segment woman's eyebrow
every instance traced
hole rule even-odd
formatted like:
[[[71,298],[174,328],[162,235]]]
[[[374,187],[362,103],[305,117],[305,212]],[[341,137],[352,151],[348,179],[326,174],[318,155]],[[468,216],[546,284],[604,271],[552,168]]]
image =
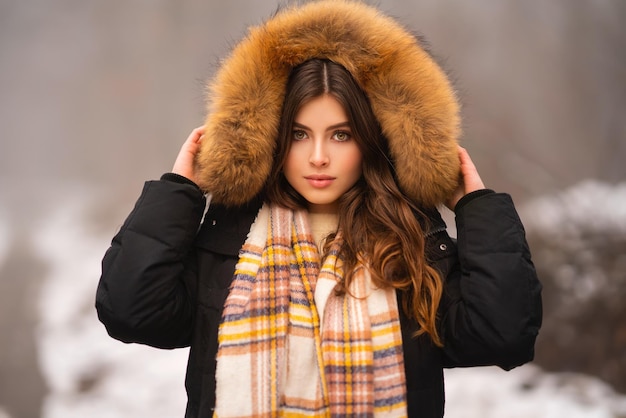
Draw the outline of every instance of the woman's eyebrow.
[[[327,127],[326,131],[329,131],[334,130],[340,128],[350,127],[350,125],[348,121],[344,121],[346,122],[341,122]],[[310,131],[311,129],[305,125],[302,124],[297,122],[294,122],[294,127],[297,128]]]

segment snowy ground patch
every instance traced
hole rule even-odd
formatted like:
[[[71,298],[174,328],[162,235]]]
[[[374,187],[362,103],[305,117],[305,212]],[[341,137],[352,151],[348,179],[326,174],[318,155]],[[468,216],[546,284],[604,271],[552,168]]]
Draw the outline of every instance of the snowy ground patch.
[[[526,225],[532,228],[545,231],[564,239],[580,239],[588,230],[597,233],[626,235],[626,182],[613,185],[592,180],[586,180],[558,194],[548,195],[533,200],[521,208],[520,213]]]
[[[504,418],[620,418],[626,416],[626,396],[615,393],[609,386],[597,379],[584,375],[569,373],[546,373],[536,366],[529,364],[507,372],[494,367],[488,367],[446,370],[446,418]]]
[[[123,417],[170,417],[183,415],[186,401],[184,382],[187,350],[166,351],[138,345],[128,345],[111,339],[97,319],[94,303],[96,287],[100,272],[100,262],[112,237],[99,237],[89,233],[84,221],[88,198],[65,199],[63,206],[51,213],[37,238],[36,244],[41,256],[50,263],[50,273],[40,292],[40,324],[37,337],[40,350],[40,367],[50,389],[42,414],[44,418]]]

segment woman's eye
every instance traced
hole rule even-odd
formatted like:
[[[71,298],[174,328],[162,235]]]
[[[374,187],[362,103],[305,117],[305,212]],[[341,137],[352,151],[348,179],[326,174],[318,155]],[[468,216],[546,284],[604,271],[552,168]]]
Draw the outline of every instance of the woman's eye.
[[[301,130],[295,130],[297,131],[293,131],[293,139],[296,140],[302,140],[306,138],[307,136],[305,132]]]
[[[342,131],[338,131],[334,134],[333,138],[337,141],[341,142],[349,140],[351,137],[351,135],[347,132]]]

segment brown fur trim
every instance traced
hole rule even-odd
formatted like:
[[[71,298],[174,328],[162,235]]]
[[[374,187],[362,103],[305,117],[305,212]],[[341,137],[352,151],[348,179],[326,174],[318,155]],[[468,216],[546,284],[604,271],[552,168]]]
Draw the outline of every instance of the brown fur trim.
[[[373,110],[389,142],[400,187],[414,201],[427,207],[442,203],[457,186],[459,177],[457,139],[460,133],[459,105],[452,87],[441,69],[408,31],[375,9],[359,2],[342,0],[322,0],[283,10],[262,25],[251,29],[244,40],[236,46],[209,87],[209,108],[202,147],[196,161],[200,188],[212,194],[214,202],[234,206],[246,203],[262,190],[272,165],[279,120],[287,77],[293,67],[311,58],[327,58],[344,66],[355,78],[369,96]]]

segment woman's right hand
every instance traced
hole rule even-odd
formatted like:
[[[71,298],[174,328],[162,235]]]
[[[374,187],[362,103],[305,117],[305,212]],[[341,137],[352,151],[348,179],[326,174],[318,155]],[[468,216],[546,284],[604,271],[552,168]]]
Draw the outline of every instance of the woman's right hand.
[[[197,184],[195,176],[195,169],[194,162],[196,154],[199,153],[202,136],[204,133],[204,127],[198,127],[192,131],[182,146],[177,157],[172,170],[173,173],[183,176]]]

